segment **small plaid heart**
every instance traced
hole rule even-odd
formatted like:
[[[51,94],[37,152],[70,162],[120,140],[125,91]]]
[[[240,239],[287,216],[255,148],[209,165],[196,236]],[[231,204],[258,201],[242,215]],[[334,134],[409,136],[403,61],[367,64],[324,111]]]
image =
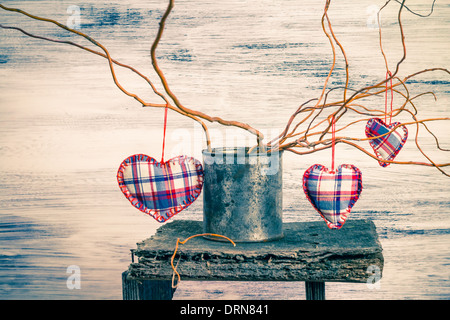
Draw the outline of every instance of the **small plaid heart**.
[[[120,166],[117,174],[117,178],[120,189],[133,206],[160,222],[164,222],[186,208],[195,201],[201,192],[203,184],[203,169],[201,163],[192,157],[180,156],[161,163],[146,155],[140,154],[128,157],[124,160]]]
[[[380,137],[374,139],[368,140],[378,158],[384,160],[392,161],[401,150],[407,139],[408,135],[408,130],[404,125],[390,133],[391,134],[386,134],[394,128],[402,123],[396,122],[388,125],[378,118],[372,118],[367,122],[365,132],[368,138]],[[379,164],[383,167],[387,167],[390,163],[379,161]],[[398,130],[401,128],[403,129],[402,131]]]
[[[344,164],[339,166],[335,172],[329,170],[322,165],[316,164],[305,171],[303,178],[303,188],[307,198],[313,206],[319,213],[330,229],[340,229],[344,224],[352,208],[358,199],[362,190],[362,175],[359,169],[352,165],[348,165]]]

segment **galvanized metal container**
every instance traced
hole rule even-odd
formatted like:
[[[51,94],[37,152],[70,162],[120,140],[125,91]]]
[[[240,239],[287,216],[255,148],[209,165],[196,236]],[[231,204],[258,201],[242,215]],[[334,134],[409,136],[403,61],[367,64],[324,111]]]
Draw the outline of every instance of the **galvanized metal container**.
[[[203,150],[204,170],[203,199],[203,232],[224,235],[236,242],[259,242],[275,240],[283,237],[282,226],[282,153],[260,153],[256,151],[248,153],[248,148],[215,148],[210,152]],[[220,240],[224,238],[212,237],[206,237],[215,240]]]

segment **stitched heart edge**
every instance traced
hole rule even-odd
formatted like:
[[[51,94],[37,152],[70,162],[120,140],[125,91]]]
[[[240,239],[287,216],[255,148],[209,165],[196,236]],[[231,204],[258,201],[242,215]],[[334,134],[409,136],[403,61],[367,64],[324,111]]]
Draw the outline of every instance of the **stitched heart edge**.
[[[161,223],[165,222],[192,204],[197,199],[201,192],[204,180],[203,173],[203,168],[201,162],[194,158],[186,156],[178,156],[164,162],[164,164],[149,156],[144,154],[136,154],[131,156],[130,156],[123,161],[119,167],[117,174],[117,180],[121,191],[134,207],[142,212],[151,216],[156,220]],[[193,200],[184,201],[184,203],[175,208],[165,209],[163,210],[151,209],[147,207],[140,201],[130,193],[124,181],[124,171],[131,161],[148,161],[150,164],[160,166],[160,167],[169,165],[180,164],[187,161],[194,165],[198,174],[198,184],[194,186],[193,196]],[[162,214],[167,215],[166,219]]]
[[[351,199],[349,204],[345,211],[345,213],[341,213],[341,217],[343,217],[343,224],[339,223],[335,224],[327,220],[324,215],[320,210],[314,203],[311,198],[308,192],[307,186],[307,182],[312,170],[316,169],[316,168],[327,173],[333,173],[333,171],[329,171],[326,167],[320,164],[315,164],[308,168],[305,172],[303,176],[303,189],[307,199],[311,204],[314,208],[320,215],[330,229],[335,229],[339,230],[345,223],[348,215],[356,202],[359,198],[363,188],[362,181],[362,174],[360,170],[356,166],[347,164],[341,164],[338,168],[334,173],[338,171],[342,168],[352,169],[357,173],[358,179],[358,183],[357,194]]]
[[[388,161],[392,161],[397,155],[403,147],[408,137],[408,131],[406,127],[407,126],[402,125],[401,128],[402,128],[404,132],[404,136],[401,141],[401,147],[388,157],[388,159],[383,159],[383,158],[376,148],[377,147],[375,144],[373,139],[368,141],[370,142],[369,143],[374,151],[374,152],[378,159],[386,160]],[[399,122],[395,122],[388,126],[382,119],[378,118],[370,118],[366,125],[365,132],[365,133],[368,138],[372,138],[374,137],[370,135],[369,130],[370,125],[371,126],[372,122],[377,121],[379,122],[387,128],[389,129],[390,125],[394,127],[402,124]],[[386,167],[391,163],[387,162],[379,161],[380,166],[385,167]]]

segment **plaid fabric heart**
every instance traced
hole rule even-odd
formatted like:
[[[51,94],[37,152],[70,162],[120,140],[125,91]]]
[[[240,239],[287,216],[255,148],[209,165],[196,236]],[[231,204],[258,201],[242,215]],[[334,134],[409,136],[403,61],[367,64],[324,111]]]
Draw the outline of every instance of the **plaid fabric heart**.
[[[365,133],[368,138],[381,137],[369,140],[369,142],[378,158],[384,160],[392,161],[401,150],[407,139],[408,135],[408,129],[404,126],[400,127],[404,130],[400,132],[399,128],[389,134],[385,134],[401,123],[395,122],[389,125],[388,125],[378,118],[372,118],[366,123]],[[383,167],[387,167],[390,163],[379,161],[379,164]]]
[[[323,165],[315,164],[308,169],[304,174],[303,179],[303,188],[307,198],[325,221],[330,229],[340,229],[346,221],[347,216],[358,199],[362,190],[362,175],[359,169],[352,165],[343,164],[339,166],[336,172],[329,171]]]
[[[120,189],[133,206],[160,222],[164,222],[183,210],[195,201],[201,192],[203,184],[203,171],[202,164],[197,160],[193,158],[184,156],[179,156],[161,163],[146,155],[138,154],[129,157],[124,160],[120,166],[117,174],[117,178]]]

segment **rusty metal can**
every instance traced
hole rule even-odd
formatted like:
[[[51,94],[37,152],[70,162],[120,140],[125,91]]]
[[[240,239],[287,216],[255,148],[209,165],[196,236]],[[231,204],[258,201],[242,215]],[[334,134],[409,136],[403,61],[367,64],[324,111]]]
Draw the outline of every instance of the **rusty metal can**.
[[[203,232],[223,235],[236,242],[263,242],[283,238],[282,222],[282,152],[267,153],[255,151],[249,152],[249,148],[216,148],[211,151],[203,150],[204,172],[203,197]],[[222,240],[218,237],[206,237],[215,240]]]

